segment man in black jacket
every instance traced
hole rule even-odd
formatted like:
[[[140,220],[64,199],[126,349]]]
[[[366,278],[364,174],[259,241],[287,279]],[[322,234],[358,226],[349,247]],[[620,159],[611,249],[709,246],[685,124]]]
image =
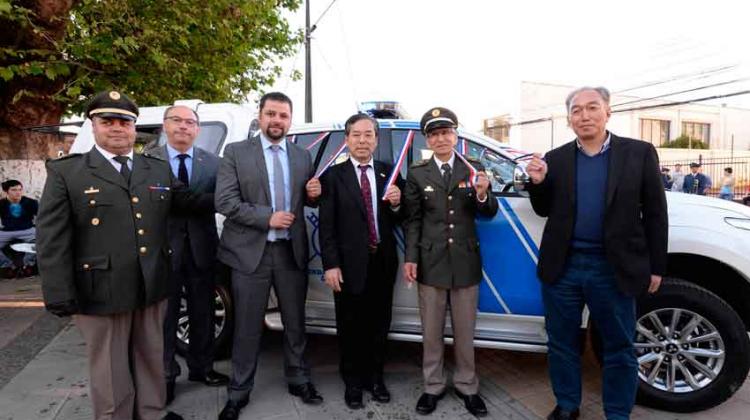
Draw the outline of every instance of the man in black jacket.
[[[527,167],[531,182],[528,189],[534,211],[547,219],[541,243],[538,274],[543,283],[542,289],[548,338],[550,378],[558,404],[549,419],[573,419],[578,417],[581,398],[579,331],[583,306],[587,304],[593,320],[602,333],[604,358],[603,375],[603,408],[608,419],[628,419],[635,400],[638,377],[633,341],[635,330],[635,297],[646,292],[656,292],[666,271],[667,234],[668,230],[666,200],[660,176],[657,152],[650,143],[619,137],[605,130],[610,114],[609,93],[606,89],[585,87],[571,92],[566,101],[569,124],[577,136],[576,140],[548,152],[544,160],[537,154]]]
[[[34,275],[35,260],[35,254],[29,253],[24,255],[22,267],[14,267],[14,263],[5,254],[2,250],[5,246],[13,241],[34,242],[36,234],[34,219],[38,212],[38,201],[23,195],[23,186],[19,180],[11,179],[2,183],[2,188],[6,197],[0,200],[0,220],[2,224],[0,231],[0,269],[4,278],[13,278],[17,275],[24,277]]]
[[[226,385],[230,378],[213,370],[214,348],[214,281],[218,240],[214,205],[202,212],[194,212],[186,216],[173,216],[169,218],[168,232],[171,251],[171,274],[175,288],[170,296],[164,323],[164,361],[167,389],[167,404],[174,400],[176,379],[180,374],[180,367],[175,358],[178,322],[183,288],[187,304],[189,333],[189,342],[186,360],[189,371],[188,380],[212,386]],[[194,145],[199,132],[199,117],[193,109],[185,106],[170,106],[164,113],[163,130],[167,138],[167,144],[156,149],[153,153],[169,162],[174,176],[191,190],[211,198],[212,204],[220,161],[219,157]]]
[[[377,145],[378,122],[367,114],[355,114],[345,122],[345,139],[351,158],[332,167],[321,177],[322,193],[320,204],[320,226],[319,235],[326,283],[334,290],[337,329],[340,345],[340,371],[346,386],[345,401],[349,409],[363,408],[362,389],[369,390],[377,402],[390,402],[390,394],[384,383],[383,374],[387,336],[390,327],[393,291],[398,264],[395,235],[392,230],[402,222],[401,193],[402,181],[399,176],[394,185],[386,185],[393,168],[372,158]]]

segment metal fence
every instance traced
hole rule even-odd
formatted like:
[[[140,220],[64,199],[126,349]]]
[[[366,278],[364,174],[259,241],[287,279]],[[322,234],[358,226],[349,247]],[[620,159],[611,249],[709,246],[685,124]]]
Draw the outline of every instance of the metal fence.
[[[738,201],[750,194],[750,158],[745,157],[741,158],[713,158],[705,159],[699,156],[698,160],[683,160],[663,161],[659,162],[662,168],[666,167],[670,169],[670,175],[674,174],[675,164],[682,164],[681,171],[686,175],[690,173],[689,166],[691,162],[696,162],[701,164],[701,172],[709,177],[711,181],[711,187],[707,190],[706,195],[718,197],[724,177],[724,169],[728,167],[732,168],[733,173],[735,180],[735,184],[733,189],[734,199]]]

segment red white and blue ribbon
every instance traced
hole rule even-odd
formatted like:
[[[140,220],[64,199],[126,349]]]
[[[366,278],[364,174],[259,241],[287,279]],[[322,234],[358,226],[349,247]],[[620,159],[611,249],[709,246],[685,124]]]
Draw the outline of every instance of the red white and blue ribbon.
[[[470,173],[469,182],[469,186],[473,187],[476,181],[475,182],[476,178],[478,172],[468,161],[463,155],[462,153],[459,153],[456,149],[455,154],[458,158],[460,160],[465,164],[468,169]]]
[[[333,164],[341,154],[347,146],[345,142],[342,143],[337,149],[331,156],[324,166],[316,173],[315,177],[317,178],[321,176],[329,167],[333,165]]]
[[[406,159],[407,154],[413,140],[414,136],[414,130],[409,130],[404,144],[398,156],[398,158],[394,165],[393,169],[389,177],[385,186],[383,195],[382,200],[386,201],[387,192],[389,187],[392,185],[394,185],[401,167]]]
[[[331,133],[329,132],[325,132],[323,133],[322,133],[310,144],[306,147],[306,150],[310,150],[324,139]]]
[[[468,151],[467,142],[465,139],[461,139],[460,142],[460,153],[465,155]]]

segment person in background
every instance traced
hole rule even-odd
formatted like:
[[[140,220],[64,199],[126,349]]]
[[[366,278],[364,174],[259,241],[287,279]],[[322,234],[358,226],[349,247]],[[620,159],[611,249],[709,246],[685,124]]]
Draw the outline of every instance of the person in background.
[[[670,175],[670,169],[666,167],[662,167],[661,172],[662,183],[663,183],[665,190],[671,190],[672,185],[673,181]]]
[[[724,174],[720,191],[719,198],[727,200],[733,200],[734,194],[735,179],[733,175],[733,169],[730,167],[725,167],[724,170]]]
[[[691,194],[702,195],[706,195],[706,190],[710,187],[711,183],[710,179],[700,171],[702,166],[698,163],[694,162],[690,164],[691,173],[685,176],[683,184],[683,192]]]
[[[26,277],[36,274],[36,257],[34,253],[28,253],[24,255],[22,267],[16,267],[13,261],[1,250],[13,241],[34,242],[36,235],[34,224],[34,219],[38,211],[38,201],[23,195],[23,186],[21,182],[13,178],[2,183],[2,188],[6,196],[0,202],[0,220],[2,224],[2,230],[0,230],[0,268],[3,278],[13,278],[17,276]]]
[[[672,182],[671,191],[676,192],[682,192],[683,184],[685,175],[681,169],[682,165],[678,163],[674,165],[674,170],[672,173]]]

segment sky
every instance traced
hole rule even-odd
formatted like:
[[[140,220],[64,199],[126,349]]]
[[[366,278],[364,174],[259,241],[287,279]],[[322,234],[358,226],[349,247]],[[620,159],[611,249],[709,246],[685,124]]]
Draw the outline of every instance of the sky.
[[[313,115],[315,122],[342,121],[357,110],[357,102],[372,100],[396,100],[416,119],[433,106],[445,106],[456,112],[462,125],[473,130],[481,129],[483,118],[520,111],[520,82],[531,81],[575,86],[604,85],[614,91],[645,97],[665,94],[707,85],[750,78],[750,9],[743,1],[688,1],[660,0],[600,1],[380,0],[334,0],[332,6],[320,19],[312,41]],[[304,71],[304,47],[296,55],[280,62],[285,72],[269,90],[280,90],[290,95],[295,104],[294,123],[304,122],[304,80],[293,81],[289,76],[293,70]],[[675,100],[701,97],[750,89],[750,79],[718,87],[670,97]],[[332,0],[311,0],[311,19],[315,23]],[[750,94],[712,102],[750,108]],[[292,28],[304,28],[304,4],[298,11],[287,15]]]

